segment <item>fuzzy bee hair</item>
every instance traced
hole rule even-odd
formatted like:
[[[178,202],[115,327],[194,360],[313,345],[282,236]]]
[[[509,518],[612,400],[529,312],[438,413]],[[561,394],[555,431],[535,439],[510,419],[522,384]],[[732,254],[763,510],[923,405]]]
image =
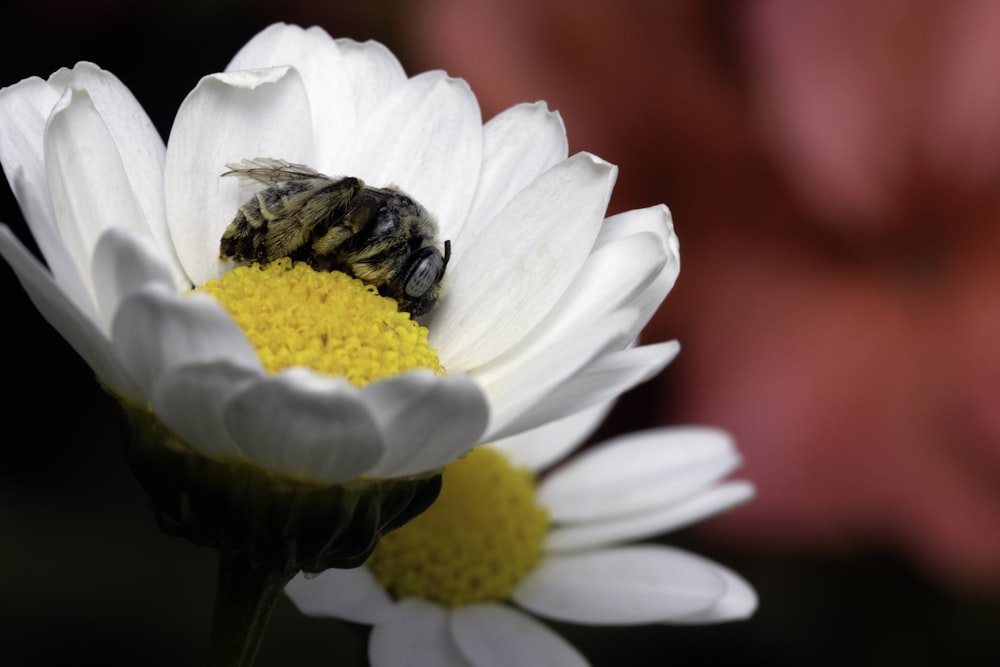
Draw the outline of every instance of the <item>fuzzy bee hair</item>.
[[[445,241],[443,255],[437,246],[437,225],[429,213],[415,200],[394,187],[375,188],[354,177],[332,178],[304,165],[271,158],[256,158],[226,165],[230,170],[221,175],[239,177],[244,185],[265,185],[241,206],[220,240],[220,258],[265,264],[283,257],[305,262],[319,271],[341,271],[377,288],[380,294],[396,299],[400,309],[416,316],[427,313],[440,297],[442,279],[450,256],[450,241]]]

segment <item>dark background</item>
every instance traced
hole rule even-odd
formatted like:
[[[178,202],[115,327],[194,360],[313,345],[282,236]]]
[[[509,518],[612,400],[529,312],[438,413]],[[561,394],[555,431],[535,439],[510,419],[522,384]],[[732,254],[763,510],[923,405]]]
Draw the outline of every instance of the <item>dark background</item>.
[[[116,402],[100,390],[89,369],[35,311],[6,264],[0,270],[5,316],[5,433],[0,451],[0,663],[8,665],[114,664],[175,665],[198,664],[204,652],[215,584],[215,553],[158,533],[144,496],[121,457]],[[752,582],[762,599],[758,613],[748,622],[700,627],[585,628],[557,625],[596,665],[708,664],[740,660],[773,665],[993,664],[1000,656],[994,637],[1000,627],[1000,605],[995,598],[961,593],[914,570],[896,554],[871,551],[807,556],[730,550],[688,530],[663,541],[686,547],[731,567]],[[79,60],[90,60],[115,73],[134,93],[165,137],[181,100],[204,74],[222,69],[238,47],[273,20],[312,24],[308,8],[264,2],[138,4],[112,0],[88,4],[46,0],[7,7],[0,31],[0,86],[30,75],[43,76]],[[366,630],[332,621],[303,617],[282,597],[262,646],[257,665],[363,664]],[[380,39],[397,50],[406,66],[405,30],[385,16],[387,2],[375,10],[337,8],[323,11],[322,25],[333,35]],[[606,433],[625,423],[641,425],[652,400],[644,387],[624,396]],[[6,181],[0,187],[0,219],[31,243]]]

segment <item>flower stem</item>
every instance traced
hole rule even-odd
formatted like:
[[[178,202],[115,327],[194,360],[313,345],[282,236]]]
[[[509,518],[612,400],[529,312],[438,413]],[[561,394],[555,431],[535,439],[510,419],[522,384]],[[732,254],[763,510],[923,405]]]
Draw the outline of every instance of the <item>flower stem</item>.
[[[275,604],[284,587],[296,572],[284,567],[274,567],[266,563],[255,563],[239,553],[220,549],[218,579],[209,644],[207,665],[211,667],[250,667],[254,661]]]

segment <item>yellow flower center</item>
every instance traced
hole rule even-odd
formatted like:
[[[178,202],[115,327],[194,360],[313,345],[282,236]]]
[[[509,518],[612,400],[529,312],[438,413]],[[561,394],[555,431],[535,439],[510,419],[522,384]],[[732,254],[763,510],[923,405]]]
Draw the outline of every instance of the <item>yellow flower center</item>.
[[[535,504],[535,478],[528,470],[514,468],[503,454],[489,447],[478,447],[463,458],[453,462],[444,469],[441,495],[429,509],[402,527],[383,537],[367,565],[384,588],[397,598],[418,597],[450,608],[480,602],[505,600],[516,585],[540,560],[543,539],[549,524],[548,512]]]
[[[375,288],[338,271],[318,272],[307,265],[284,258],[265,265],[253,264],[236,268],[197,289],[218,299],[244,331],[255,348],[265,369],[272,373],[295,366],[306,366],[322,373],[345,376],[355,387],[417,368],[429,368],[440,374],[444,371],[434,350],[429,347],[427,330],[398,309],[394,299],[379,296]]]

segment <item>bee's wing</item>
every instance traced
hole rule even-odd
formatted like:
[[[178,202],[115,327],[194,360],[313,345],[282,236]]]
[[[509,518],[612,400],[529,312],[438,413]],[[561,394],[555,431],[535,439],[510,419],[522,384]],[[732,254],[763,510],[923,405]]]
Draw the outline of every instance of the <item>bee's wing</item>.
[[[235,176],[241,179],[242,185],[253,185],[257,183],[268,185],[275,185],[294,180],[321,178],[330,178],[308,166],[273,158],[258,157],[253,159],[245,159],[238,163],[227,163],[226,166],[231,170],[222,174],[222,176]]]

